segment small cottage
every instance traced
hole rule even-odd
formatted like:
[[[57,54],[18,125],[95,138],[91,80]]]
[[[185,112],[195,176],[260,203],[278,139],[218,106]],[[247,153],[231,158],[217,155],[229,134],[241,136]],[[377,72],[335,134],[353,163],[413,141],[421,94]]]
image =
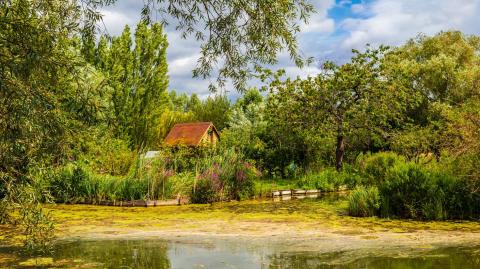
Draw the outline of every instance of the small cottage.
[[[165,144],[170,146],[183,145],[193,147],[206,146],[215,145],[219,141],[220,137],[218,132],[212,122],[199,122],[195,123],[185,123],[177,124],[171,129],[169,133],[165,139]]]

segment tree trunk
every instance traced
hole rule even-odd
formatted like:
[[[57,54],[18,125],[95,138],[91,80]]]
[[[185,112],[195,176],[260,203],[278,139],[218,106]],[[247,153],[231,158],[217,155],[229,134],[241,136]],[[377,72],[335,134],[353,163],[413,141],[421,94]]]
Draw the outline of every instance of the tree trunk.
[[[336,169],[337,171],[341,171],[343,167],[343,159],[345,151],[345,139],[342,133],[337,135],[336,152]]]

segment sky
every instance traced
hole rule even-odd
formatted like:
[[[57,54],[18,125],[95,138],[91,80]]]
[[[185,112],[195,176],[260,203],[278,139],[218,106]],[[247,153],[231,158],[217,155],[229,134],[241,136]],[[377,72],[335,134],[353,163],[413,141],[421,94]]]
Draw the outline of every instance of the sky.
[[[287,53],[280,53],[278,58],[279,62],[272,69],[285,69],[287,76],[292,77],[314,75],[319,72],[321,63],[328,60],[340,63],[347,61],[351,54],[351,49],[362,49],[367,43],[373,46],[384,45],[397,46],[420,34],[434,35],[440,31],[453,30],[460,30],[467,34],[473,34],[480,35],[480,0],[309,0],[316,8],[316,13],[311,15],[309,23],[301,26],[301,32],[298,36],[299,47],[302,55],[315,58],[315,63],[302,69],[298,68],[290,60]],[[209,95],[208,86],[211,81],[200,79],[192,78],[192,71],[199,56],[199,43],[192,38],[182,39],[179,32],[175,31],[174,24],[166,28],[169,45],[167,52],[167,59],[169,67],[170,84],[169,88],[186,94],[197,93],[202,99]],[[104,26],[110,35],[119,35],[127,23],[133,30],[140,18],[140,12],[144,1],[136,0],[117,0],[115,4],[102,10]],[[232,99],[238,98],[238,94],[229,84],[226,89]],[[256,82],[252,81],[250,86],[259,86]]]

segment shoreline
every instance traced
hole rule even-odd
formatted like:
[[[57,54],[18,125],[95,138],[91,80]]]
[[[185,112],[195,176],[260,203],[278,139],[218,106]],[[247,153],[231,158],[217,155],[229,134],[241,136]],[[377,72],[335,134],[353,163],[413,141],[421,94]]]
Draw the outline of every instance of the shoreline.
[[[480,244],[480,221],[424,221],[383,219],[374,217],[366,218],[358,218],[345,215],[345,199],[328,200],[297,200],[274,202],[268,200],[220,203],[211,205],[193,205],[150,207],[122,207],[79,205],[47,205],[46,208],[56,221],[56,233],[58,242],[81,240],[151,240],[164,240],[174,242],[178,241],[185,242],[211,240],[229,240],[260,244],[271,243],[277,245],[288,245],[300,249],[320,251],[325,249],[329,251],[380,248],[427,248],[460,245]],[[0,238],[6,239],[5,235],[13,232],[13,227],[10,231],[4,229],[4,235],[0,234]]]

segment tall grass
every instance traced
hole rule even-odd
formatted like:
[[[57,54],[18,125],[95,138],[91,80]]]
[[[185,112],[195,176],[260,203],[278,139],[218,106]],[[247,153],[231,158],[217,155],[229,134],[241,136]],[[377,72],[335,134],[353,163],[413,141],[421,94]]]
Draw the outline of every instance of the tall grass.
[[[194,201],[210,202],[219,200],[244,199],[252,197],[254,192],[253,179],[259,176],[254,166],[243,160],[243,156],[232,150],[223,150],[215,149],[195,152],[182,149],[162,152],[158,157],[149,159],[137,158],[130,169],[128,174],[115,176],[98,173],[88,165],[81,163],[71,163],[65,166],[49,169],[40,176],[42,184],[38,184],[43,189],[47,189],[57,202],[69,203],[110,201],[149,200],[166,199],[190,195]],[[205,197],[202,191],[213,197],[207,199],[198,197]]]
[[[249,198],[254,195],[254,179],[258,177],[259,173],[254,166],[244,160],[244,156],[231,149],[212,151],[199,160],[196,170],[198,172],[197,183],[191,194],[192,201],[199,203],[210,203],[214,201],[235,199],[240,200]]]
[[[428,220],[480,218],[480,193],[471,189],[468,181],[459,176],[455,176],[447,165],[433,161],[427,164],[407,161],[403,158],[391,153],[380,153],[367,156],[360,161],[360,173],[365,178],[364,183],[368,186],[373,186],[377,188],[380,199],[379,207],[366,201],[376,196],[365,188],[358,188],[349,195],[349,214],[357,216],[368,216],[375,212],[382,217],[395,218],[404,218]]]
[[[58,202],[68,203],[87,202],[112,201],[145,200],[152,200],[173,198],[179,195],[187,195],[186,189],[190,189],[193,185],[194,179],[193,175],[186,173],[182,173],[176,174],[172,171],[164,168],[162,164],[155,161],[147,164],[139,164],[137,168],[131,173],[125,176],[115,176],[98,174],[92,171],[86,166],[78,164],[70,164],[66,166],[51,170],[43,181],[49,182],[47,186],[54,199]]]
[[[370,187],[366,188],[362,186],[357,186],[351,193],[348,198],[348,209],[349,215],[353,216],[364,217],[369,217],[377,215],[378,211],[380,208],[380,197],[378,189],[375,187]]]
[[[392,167],[406,162],[404,157],[400,156],[393,152],[378,152],[380,153],[360,155],[357,159],[357,163],[362,173],[362,183],[365,185],[378,185],[385,181],[386,177]]]
[[[459,183],[457,179],[447,173],[428,169],[419,164],[413,163],[405,163],[396,166],[391,169],[386,179],[385,183],[380,185],[379,188],[382,198],[381,214],[386,217],[395,217],[421,219],[437,220],[450,218],[456,212],[451,212],[450,209],[449,199],[456,197],[452,191],[454,186]]]
[[[343,187],[352,188],[358,184],[361,180],[360,176],[353,167],[346,166],[344,170],[340,172],[332,168],[328,168],[316,173],[311,172],[306,174],[300,178],[297,184],[297,188],[308,189],[317,189],[323,191],[336,191]]]

